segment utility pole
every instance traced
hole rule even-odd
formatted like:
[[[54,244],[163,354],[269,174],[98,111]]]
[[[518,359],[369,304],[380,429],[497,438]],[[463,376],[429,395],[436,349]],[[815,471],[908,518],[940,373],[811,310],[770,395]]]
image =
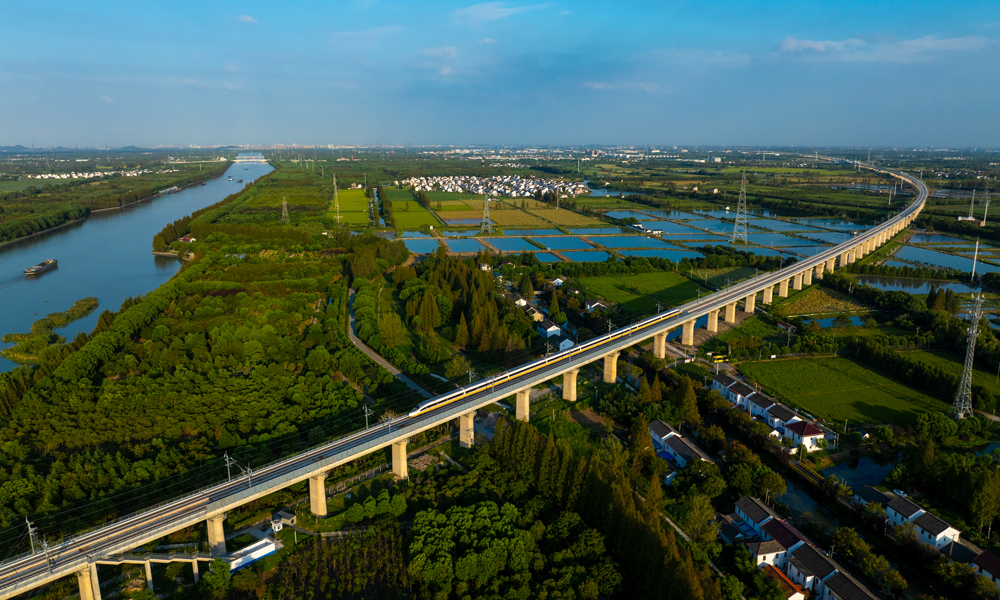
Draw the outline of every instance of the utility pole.
[[[363,409],[365,415],[366,423],[366,431],[369,427],[369,417],[373,415],[374,414],[372,410],[366,405],[365,406],[364,404]]]
[[[223,454],[226,463],[227,471],[227,481],[231,482],[231,466],[236,464],[236,461],[231,457],[229,457],[227,452]]]
[[[967,341],[967,350],[962,377],[953,403],[952,414],[957,419],[961,419],[972,414],[972,372],[975,347],[978,334],[979,324],[982,314],[983,293],[973,294],[973,305]]]
[[[487,194],[484,194],[483,205],[483,213],[480,234],[492,234],[492,228],[489,211],[489,199]]]
[[[38,551],[36,549],[37,537],[37,529],[34,527],[32,522],[25,517],[28,529],[31,544],[32,554],[34,554]]]
[[[284,224],[289,224],[290,221],[288,213],[287,201],[287,197],[283,197],[281,222]]]

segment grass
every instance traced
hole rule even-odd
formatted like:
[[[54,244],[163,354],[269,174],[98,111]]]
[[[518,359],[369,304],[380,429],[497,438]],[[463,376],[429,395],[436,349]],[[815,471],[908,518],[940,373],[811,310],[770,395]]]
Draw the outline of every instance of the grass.
[[[917,361],[937,367],[947,372],[954,374],[956,378],[960,378],[962,373],[964,356],[945,349],[910,352],[906,356]],[[979,367],[974,367],[973,374],[973,384],[982,386],[995,395],[1000,395],[1000,386],[997,382],[997,373],[986,370]]]
[[[740,364],[740,371],[779,399],[832,423],[842,424],[845,419],[855,424],[868,423],[882,423],[904,425],[914,423],[918,414],[929,411],[948,412],[949,405],[918,390],[892,380],[853,359],[840,357],[765,361]]]
[[[571,226],[602,226],[604,223],[594,218],[590,217],[565,209],[546,208],[544,209],[530,209],[530,213],[556,224]]]
[[[519,210],[491,210],[490,216],[495,224],[504,227],[550,228],[551,224],[529,213]],[[462,211],[450,211],[442,218],[455,219],[481,219],[482,215],[482,209],[475,211],[470,210]]]
[[[414,196],[411,193],[408,189],[398,190],[396,189],[384,188],[384,190],[388,200],[392,201],[403,200],[415,200]]]
[[[404,202],[393,202],[393,215],[397,226],[404,229],[419,229],[422,225],[440,226],[441,222],[437,219],[431,213],[421,206],[415,201],[411,201],[407,210]]]
[[[340,214],[344,223],[349,224],[361,224],[366,225],[370,223],[370,220],[367,212],[347,212],[341,211]]]
[[[654,272],[636,275],[589,277],[579,279],[589,290],[602,296],[608,301],[620,304],[630,311],[641,314],[653,313],[657,310],[656,300],[660,300],[664,308],[678,305],[696,298],[698,289],[705,289],[674,272]]]
[[[790,301],[783,304],[789,315],[807,315],[853,313],[862,313],[869,312],[868,308],[851,300],[850,296],[834,290],[818,286],[813,286],[802,294]]]
[[[367,212],[369,203],[364,190],[354,189],[338,190],[338,199],[341,212],[348,211],[352,212],[357,211]]]
[[[18,191],[22,191],[26,189],[28,185],[28,181],[4,181],[0,182],[0,192]]]

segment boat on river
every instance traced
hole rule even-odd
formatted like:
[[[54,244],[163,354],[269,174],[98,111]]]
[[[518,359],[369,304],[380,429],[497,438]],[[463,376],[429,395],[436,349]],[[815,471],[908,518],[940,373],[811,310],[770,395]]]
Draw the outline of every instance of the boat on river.
[[[37,265],[24,270],[25,275],[39,275],[57,267],[57,259],[48,259]]]

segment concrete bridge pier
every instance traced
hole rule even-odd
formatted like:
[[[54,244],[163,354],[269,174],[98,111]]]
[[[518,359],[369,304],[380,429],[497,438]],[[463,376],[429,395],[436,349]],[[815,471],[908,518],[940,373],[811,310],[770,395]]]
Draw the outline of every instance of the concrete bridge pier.
[[[222,557],[228,555],[226,544],[223,523],[226,518],[226,513],[221,513],[207,518],[208,540],[211,554],[213,557]]]
[[[616,382],[617,376],[617,360],[620,352],[614,352],[605,356],[604,357],[604,361],[603,382],[612,384]]]
[[[566,400],[575,402],[577,399],[577,381],[579,369],[575,369],[563,373],[563,399]]]
[[[695,321],[691,320],[683,323],[682,330],[682,345],[687,346],[693,346],[694,342],[694,327]]]
[[[397,480],[404,480],[408,479],[407,446],[409,440],[405,438],[392,443],[392,466],[394,475]]]
[[[101,600],[100,590],[96,572],[96,564],[93,564],[77,572],[80,600]]]
[[[756,292],[749,295],[745,298],[744,308],[744,312],[748,312],[752,315],[755,311]]]
[[[786,279],[779,282],[778,289],[778,296],[783,298],[788,296],[788,287],[789,281]]]
[[[151,561],[145,561],[144,565],[145,569],[146,581],[148,589],[155,594],[151,564]]]
[[[774,286],[768,286],[763,289],[762,304],[771,304],[773,300],[773,296]]]
[[[801,273],[794,275],[792,279],[793,285],[794,290],[802,290],[803,274]]]
[[[477,411],[474,411],[464,414],[459,417],[459,423],[460,445],[464,448],[471,448],[474,444],[474,418]]]
[[[737,304],[735,302],[725,306],[725,322],[733,325],[736,321],[736,308]]]
[[[707,331],[714,333],[718,331],[718,320],[719,310],[718,309],[707,312]]]
[[[856,255],[856,251],[855,249],[851,249],[847,251],[848,260],[848,264],[851,264],[855,262],[857,258]]]
[[[516,419],[527,422],[530,414],[529,403],[530,388],[516,392],[516,404],[515,415]]]
[[[844,252],[840,254],[839,261],[839,266],[842,268],[849,264],[849,252]]]
[[[654,355],[658,358],[665,359],[666,353],[666,342],[668,331],[654,335]]]
[[[818,280],[822,280],[824,275],[825,266],[826,262],[816,266],[814,270],[814,275],[813,273],[814,278]]]
[[[195,584],[198,584],[200,581],[200,576],[199,569],[198,560],[193,560],[192,565],[193,579]]]
[[[327,505],[325,481],[328,474],[324,472],[309,478],[309,488],[310,510],[316,516],[322,518],[326,517],[327,513]]]
[[[813,269],[808,269],[802,273],[803,285],[808,286],[812,285],[812,281]]]
[[[835,268],[836,264],[836,258],[832,258],[827,261],[826,266],[826,271],[833,272]]]

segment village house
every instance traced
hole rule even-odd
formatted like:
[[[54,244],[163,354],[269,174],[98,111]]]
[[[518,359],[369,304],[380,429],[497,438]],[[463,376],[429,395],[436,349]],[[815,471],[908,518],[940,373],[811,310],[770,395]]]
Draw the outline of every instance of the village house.
[[[801,445],[805,446],[807,452],[817,451],[823,449],[820,440],[825,440],[825,435],[822,430],[812,423],[804,421],[796,421],[785,426],[785,437],[791,440],[794,447]]]
[[[601,310],[607,308],[607,305],[602,302],[598,300],[588,300],[585,304],[585,308],[588,312],[592,312],[596,310]]]
[[[971,563],[976,573],[990,581],[1000,589],[1000,557],[987,549],[974,559]]]
[[[779,517],[772,509],[756,498],[745,496],[735,503],[735,511],[737,516],[753,528],[758,534],[763,536],[763,525],[768,521],[772,519],[778,519]]]
[[[543,337],[547,338],[559,335],[561,333],[561,329],[554,323],[548,319],[544,319],[535,327]]]
[[[720,393],[724,398],[728,398],[728,389],[738,381],[727,374],[721,373],[714,376],[711,385],[711,389]]]
[[[923,509],[911,501],[902,497],[896,496],[891,499],[886,507],[886,516],[891,525],[905,527],[908,523],[912,523],[915,536],[920,542],[938,550],[953,541],[958,542],[961,532],[946,522]]]

